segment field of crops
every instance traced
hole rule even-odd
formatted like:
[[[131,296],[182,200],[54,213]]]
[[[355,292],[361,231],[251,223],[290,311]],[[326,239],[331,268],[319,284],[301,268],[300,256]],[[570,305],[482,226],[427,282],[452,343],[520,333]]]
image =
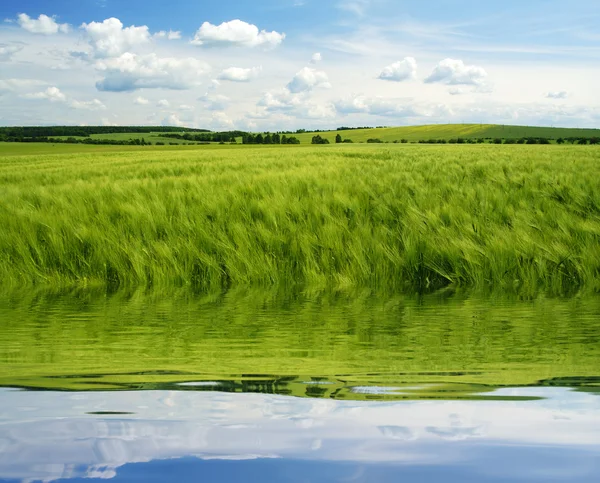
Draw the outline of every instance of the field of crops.
[[[378,139],[385,142],[391,142],[405,140],[409,142],[415,142],[432,139],[447,140],[459,138],[468,139],[516,139],[533,137],[554,139],[576,137],[600,137],[600,129],[580,129],[522,126],[516,126],[485,124],[441,124],[439,125],[428,125],[366,129],[356,129],[324,132],[318,134],[333,143],[337,134],[356,143],[364,143],[371,139]],[[302,144],[310,144],[315,133],[304,133],[296,135]]]
[[[13,145],[0,145],[0,282],[5,285],[30,284],[192,285],[206,289],[242,285],[359,286],[425,289],[451,284],[475,286],[543,288],[559,292],[579,287],[600,290],[600,150],[593,146],[421,146],[417,145],[294,147],[201,146],[175,149],[149,147],[130,149],[80,147],[74,153],[60,145],[60,154],[42,154],[29,144],[16,156]]]
[[[600,138],[600,129],[580,129],[498,125],[474,124],[455,124],[441,125],[429,125],[349,130],[318,132],[320,136],[334,143],[337,134],[356,143],[365,143],[370,139],[378,139],[384,142],[400,142],[404,140],[410,142],[433,139],[446,141],[459,138],[467,139],[484,139],[488,140],[497,139],[546,138],[550,139],[583,137],[588,139],[594,137]],[[167,144],[188,144],[186,140],[165,137],[163,133],[157,131],[149,133],[126,132],[95,134],[90,135],[90,139],[121,141],[128,141],[132,139],[142,139],[153,144],[160,142]],[[312,138],[318,133],[310,132],[292,134],[303,144],[311,144]],[[54,136],[58,139],[66,139],[71,136]],[[238,137],[236,142],[241,143],[243,138]],[[85,137],[72,136],[84,141]]]

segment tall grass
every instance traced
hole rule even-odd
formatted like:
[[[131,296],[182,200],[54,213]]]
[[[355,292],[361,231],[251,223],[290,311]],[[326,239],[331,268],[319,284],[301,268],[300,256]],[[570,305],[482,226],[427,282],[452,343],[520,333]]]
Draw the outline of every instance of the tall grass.
[[[284,284],[426,288],[451,284],[504,287],[542,287],[556,292],[583,286],[600,290],[600,151],[594,147],[524,146],[332,146],[328,148],[244,148],[173,151],[156,150],[0,157],[0,278],[3,284],[45,283],[49,284],[190,285],[209,288],[249,284]]]

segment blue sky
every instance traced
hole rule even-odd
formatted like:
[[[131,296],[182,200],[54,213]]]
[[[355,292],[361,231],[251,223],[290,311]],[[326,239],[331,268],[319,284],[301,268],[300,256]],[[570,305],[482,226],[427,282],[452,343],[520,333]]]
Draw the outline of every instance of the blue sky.
[[[600,97],[595,86],[600,70],[600,4],[591,0],[536,0],[522,1],[422,0],[418,2],[391,0],[269,0],[257,1],[127,0],[53,0],[8,0],[0,5],[0,124],[171,124],[210,128],[277,129],[347,125],[396,125],[447,122],[483,122],[600,127]]]

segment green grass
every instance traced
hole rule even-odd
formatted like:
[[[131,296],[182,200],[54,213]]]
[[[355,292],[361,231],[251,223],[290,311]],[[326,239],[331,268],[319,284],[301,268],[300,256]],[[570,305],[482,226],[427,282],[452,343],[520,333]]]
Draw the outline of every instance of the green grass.
[[[518,139],[526,137],[564,138],[569,137],[600,137],[600,129],[580,129],[519,126],[511,126],[480,124],[449,124],[447,125],[430,125],[366,129],[338,131],[331,131],[318,134],[333,143],[338,132],[345,139],[350,139],[358,143],[363,143],[372,138],[376,138],[386,142],[400,141],[404,138],[410,142],[416,142],[420,140],[437,139],[443,139],[447,140],[460,137],[466,139],[492,138],[513,139]],[[304,144],[310,144],[315,133],[305,133],[294,135]]]
[[[148,142],[154,143],[159,142],[181,144],[188,143],[188,141],[172,138],[162,136],[160,132],[142,133],[137,133],[134,132],[130,133],[119,133],[97,134],[92,134],[88,137],[92,139],[105,140],[124,141],[128,141],[131,139],[144,139]],[[83,140],[87,138],[79,136],[56,136],[55,138],[64,140],[73,137],[76,139]]]
[[[368,139],[375,138],[388,142],[400,141],[404,138],[410,142],[416,142],[420,140],[439,139],[449,140],[454,138],[475,139],[483,138],[488,139],[500,138],[505,139],[517,139],[530,137],[555,139],[573,137],[600,137],[600,129],[581,129],[520,126],[511,126],[484,124],[449,124],[447,125],[429,125],[398,127],[323,132],[318,134],[334,143],[338,133],[345,139],[350,139],[357,143],[366,143]],[[152,133],[129,133],[95,134],[91,135],[91,139],[106,139],[122,141],[127,141],[131,139],[144,139],[150,143],[160,142],[181,144],[187,141],[162,137],[160,131]],[[311,144],[312,137],[317,133],[312,133],[293,134],[304,144]],[[68,136],[57,137],[65,140]],[[237,141],[241,143],[241,137]]]
[[[600,150],[593,146],[386,146],[272,147],[214,146],[171,149],[150,147],[107,151],[92,149],[60,154],[30,154],[4,156],[0,145],[0,284],[51,284],[190,285],[207,288],[237,285],[372,286],[418,289],[453,284],[478,286],[543,288],[559,292],[576,288],[600,289]]]

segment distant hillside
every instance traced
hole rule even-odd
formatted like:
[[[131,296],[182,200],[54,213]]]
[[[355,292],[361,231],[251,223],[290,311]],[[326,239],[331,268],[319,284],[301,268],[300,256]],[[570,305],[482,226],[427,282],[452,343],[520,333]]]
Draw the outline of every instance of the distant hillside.
[[[301,144],[311,144],[312,138],[317,134],[333,143],[338,133],[344,139],[351,140],[355,143],[365,143],[369,140],[375,139],[385,142],[415,142],[432,140],[473,139],[483,139],[487,142],[497,138],[502,139],[545,138],[551,140],[562,139],[600,138],[600,129],[581,129],[483,124],[439,124],[415,126],[376,128],[344,129],[321,132],[297,132],[286,135],[298,139]],[[59,141],[66,142],[70,137],[73,142],[92,144],[105,143],[120,143],[127,144],[136,140],[153,143],[178,144],[186,144],[192,142],[230,142],[235,140],[240,144],[247,133],[240,131],[214,132],[204,129],[196,129],[176,127],[124,126],[45,126],[41,127],[0,127],[0,141],[23,142],[48,142]]]
[[[191,132],[211,132],[204,129],[197,129],[167,126],[154,127],[150,126],[27,126],[23,127],[19,126],[13,126],[11,127],[0,127],[0,136],[11,137],[22,137],[26,138],[35,137],[57,137],[62,136],[85,137],[92,135],[101,135],[121,133],[135,133],[139,134],[159,132],[164,133]]]
[[[421,140],[436,139],[443,139],[447,140],[455,138],[472,139],[492,139],[496,138],[511,139],[530,138],[528,137],[553,139],[564,138],[585,138],[600,137],[600,129],[582,129],[495,125],[491,124],[441,124],[437,125],[430,125],[348,130],[331,131],[315,133],[304,133],[295,135],[303,144],[310,143],[313,136],[318,134],[333,143],[338,133],[345,139],[350,139],[354,142],[365,142],[369,139],[379,139],[385,142],[400,141],[404,139],[410,142],[417,142]]]

